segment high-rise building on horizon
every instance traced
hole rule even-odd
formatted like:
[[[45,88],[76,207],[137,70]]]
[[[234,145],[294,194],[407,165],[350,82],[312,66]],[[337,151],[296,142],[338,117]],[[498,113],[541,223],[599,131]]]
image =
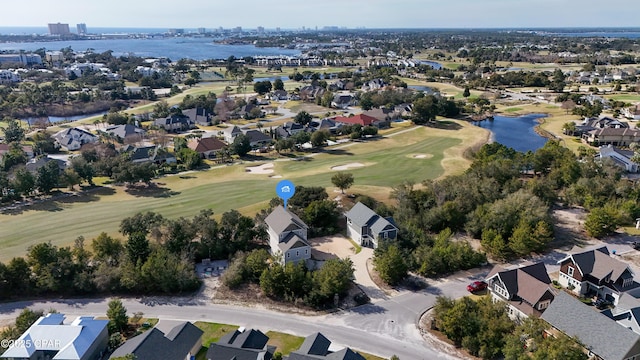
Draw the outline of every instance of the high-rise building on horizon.
[[[59,23],[52,23],[48,24],[48,28],[50,36],[51,35],[70,35],[69,24],[64,23],[66,24],[61,23],[57,22]]]
[[[80,23],[78,24],[77,25],[77,31],[78,35],[87,35],[87,27],[85,23]]]
[[[201,34],[205,34],[207,32],[206,29],[207,28],[201,27],[197,29],[198,33]]]

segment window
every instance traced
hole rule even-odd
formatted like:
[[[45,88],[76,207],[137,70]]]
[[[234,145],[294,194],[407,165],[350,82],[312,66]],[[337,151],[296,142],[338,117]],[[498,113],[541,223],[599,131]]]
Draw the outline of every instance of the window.
[[[543,301],[545,302],[540,302],[538,305],[538,310],[542,310],[547,308],[549,304],[549,302],[547,301]]]
[[[300,256],[299,255],[299,251],[296,251],[296,257]]]
[[[305,255],[308,254],[308,249],[305,249]]]
[[[290,255],[292,254],[288,253],[287,254],[287,258],[290,258]]]
[[[574,268],[571,266],[569,266],[567,272],[569,276],[573,276],[574,272]]]

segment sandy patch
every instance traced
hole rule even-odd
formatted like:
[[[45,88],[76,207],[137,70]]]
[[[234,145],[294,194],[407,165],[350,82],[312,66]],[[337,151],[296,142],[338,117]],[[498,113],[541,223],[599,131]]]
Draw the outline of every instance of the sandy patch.
[[[273,170],[274,164],[272,163],[268,163],[261,165],[257,166],[249,167],[246,168],[246,172],[253,174],[271,174],[275,171]]]
[[[344,258],[354,254],[353,246],[349,240],[342,236],[328,236],[324,237],[310,239],[309,242],[312,247],[312,255],[314,259],[321,260],[327,260],[333,258]]]
[[[348,170],[353,168],[357,168],[364,167],[365,165],[361,163],[350,163],[348,164],[336,166],[331,167],[331,170],[337,171],[341,171]]]
[[[416,159],[428,159],[433,157],[433,155],[431,154],[414,154],[410,156]]]
[[[282,178],[282,176],[280,175],[271,175],[270,178]]]

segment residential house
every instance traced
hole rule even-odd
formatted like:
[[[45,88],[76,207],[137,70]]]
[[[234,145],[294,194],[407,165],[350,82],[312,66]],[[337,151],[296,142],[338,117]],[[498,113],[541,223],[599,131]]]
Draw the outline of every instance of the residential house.
[[[269,144],[272,140],[270,136],[266,134],[261,131],[251,129],[253,130],[242,130],[243,134],[250,138],[250,143],[252,148],[258,148]]]
[[[208,137],[206,138],[196,139],[192,139],[188,141],[187,146],[191,149],[201,154],[202,158],[215,158],[217,153],[227,147],[227,144],[215,137]]]
[[[323,96],[326,90],[323,87],[315,85],[307,85],[309,86],[302,87],[299,92],[299,97],[303,100],[308,101],[312,101]]]
[[[623,112],[624,116],[631,120],[637,121],[640,120],[640,105],[635,105],[635,106],[623,109]]]
[[[552,336],[556,330],[568,336],[577,338],[585,348],[591,358],[603,360],[627,360],[640,358],[640,336],[634,332],[624,328],[608,317],[592,309],[564,291],[560,291],[541,317],[554,328],[547,333]]]
[[[319,360],[323,359],[340,360],[366,360],[363,356],[349,348],[344,348],[335,352],[330,350],[331,345],[331,341],[319,332],[306,337],[299,349],[291,352],[287,359],[288,360]]]
[[[305,127],[301,124],[293,122],[287,122],[282,125],[278,126],[275,130],[276,138],[280,139],[281,138],[285,139],[296,134],[300,132],[305,131]]]
[[[188,130],[192,128],[194,124],[188,116],[181,114],[172,114],[165,118],[156,119],[153,124],[164,129],[168,132],[179,132]]]
[[[400,114],[394,109],[390,109],[382,107],[383,108],[377,108],[373,109],[363,112],[363,114],[374,118],[377,120],[378,127],[382,128],[383,127],[390,127],[390,122],[397,120],[401,118]]]
[[[343,124],[337,122],[333,119],[327,118],[319,120],[312,120],[309,125],[309,128],[311,131],[326,130],[333,134],[335,134],[338,130]]]
[[[129,124],[123,125],[114,125],[108,127],[103,131],[115,137],[120,142],[135,142],[142,141],[146,132],[145,130],[133,125]]]
[[[182,111],[184,115],[188,117],[192,123],[197,125],[204,126],[210,126],[212,123],[212,118],[213,114],[204,108],[196,107],[198,108],[187,109]]]
[[[631,159],[634,155],[634,151],[620,149],[612,145],[608,145],[599,147],[599,155],[600,159],[609,159],[613,160],[616,164],[624,168],[628,172],[633,173],[637,173],[640,169],[640,164],[635,163]]]
[[[393,223],[391,218],[383,218],[365,205],[358,201],[345,215],[347,222],[347,236],[351,238],[359,244],[365,246],[377,248],[379,239],[387,239],[392,240],[397,238],[398,234],[398,229]]]
[[[25,146],[21,146],[22,151],[26,154],[28,160],[31,160],[34,156],[34,154],[33,147],[24,145]],[[2,159],[4,155],[10,151],[11,147],[9,144],[1,143],[0,144],[0,160]]]
[[[209,348],[206,354],[206,360],[271,360],[275,352],[276,347],[267,345],[269,339],[265,334],[258,330],[246,330],[240,327],[239,329],[220,338],[218,342],[210,344]]]
[[[494,301],[501,301],[507,304],[508,312],[509,316],[513,319],[522,319],[533,315],[540,316],[554,299],[554,292],[550,285],[551,281],[549,277],[544,263],[540,262],[534,264],[513,269],[506,270],[498,266],[494,267],[487,277],[488,288]]]
[[[203,331],[191,323],[187,322],[163,321],[158,323],[154,328],[140,334],[128,340],[114,351],[111,355],[109,359],[124,357],[130,354],[134,355],[136,359],[190,360],[202,349],[202,339]]]
[[[382,122],[371,116],[364,114],[358,114],[358,115],[346,117],[340,116],[334,118],[335,121],[341,123],[345,124],[350,125],[358,124],[362,126],[378,126],[376,127],[384,126]]]
[[[362,91],[370,91],[379,90],[383,88],[387,85],[383,79],[379,78],[365,82],[362,86]]]
[[[237,115],[242,118],[248,119],[249,118],[262,117],[266,115],[267,114],[263,111],[261,109],[256,103],[248,103],[240,108],[237,112]],[[259,110],[259,114],[255,116],[252,115],[254,109],[255,109]]]
[[[274,256],[279,256],[282,263],[306,261],[311,258],[311,247],[307,241],[307,237],[308,227],[298,216],[279,205],[265,218],[265,222],[268,228],[267,231],[269,235],[270,241],[269,241],[271,252]]]
[[[272,100],[276,100],[281,101],[288,100],[289,95],[287,91],[283,90],[274,90],[269,96],[270,99]]]
[[[336,91],[345,90],[347,83],[345,80],[339,79],[329,85],[329,90],[332,91]]]
[[[87,131],[75,127],[63,130],[55,134],[54,137],[55,140],[60,146],[62,148],[69,151],[78,150],[85,144],[94,143],[98,141],[99,137]]]
[[[21,81],[21,78],[18,72],[14,70],[0,69],[0,84],[9,84],[16,83]]]
[[[357,102],[356,101],[354,96],[350,94],[336,94],[331,102],[331,107],[339,109],[346,109],[351,106],[355,106]]]
[[[640,130],[627,128],[604,128],[600,129],[592,130],[582,135],[582,141],[594,146],[608,145],[609,144],[616,146],[627,146],[633,142],[640,142]]]
[[[51,161],[56,162],[61,173],[65,170],[67,166],[67,162],[61,159],[53,158],[47,155],[43,156],[40,156],[36,158],[33,158],[26,163],[25,168],[28,171],[34,174],[37,173],[38,169],[44,166]]]
[[[620,309],[617,307],[613,309],[607,309],[601,312],[604,315],[615,321],[621,326],[630,330],[640,335],[640,307],[636,307],[631,309]]]
[[[238,126],[232,126],[224,129],[221,132],[225,142],[229,144],[233,143],[236,137],[241,134],[243,133]]]
[[[131,163],[153,163],[158,164],[169,163],[169,164],[178,162],[174,155],[167,151],[167,149],[159,146],[142,146],[141,147],[127,146],[119,150],[123,153],[128,153]]]
[[[56,313],[41,317],[22,334],[0,357],[1,359],[24,360],[49,359],[54,360],[100,360],[107,349],[109,335],[107,330],[108,320],[98,320],[92,317],[79,317],[69,324],[64,324],[65,315]]]
[[[618,303],[620,296],[623,292],[636,288],[640,285],[634,281],[632,269],[626,264],[612,257],[609,252],[606,246],[595,249],[571,254],[557,262],[560,266],[558,282],[575,293],[581,295],[594,295],[611,301],[614,305]]]

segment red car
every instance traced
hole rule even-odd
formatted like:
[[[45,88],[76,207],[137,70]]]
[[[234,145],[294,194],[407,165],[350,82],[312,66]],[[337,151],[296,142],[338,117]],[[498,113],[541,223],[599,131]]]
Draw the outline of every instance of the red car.
[[[486,282],[482,281],[475,281],[473,282],[467,286],[467,290],[472,293],[478,292],[482,291],[486,289],[488,285]]]

